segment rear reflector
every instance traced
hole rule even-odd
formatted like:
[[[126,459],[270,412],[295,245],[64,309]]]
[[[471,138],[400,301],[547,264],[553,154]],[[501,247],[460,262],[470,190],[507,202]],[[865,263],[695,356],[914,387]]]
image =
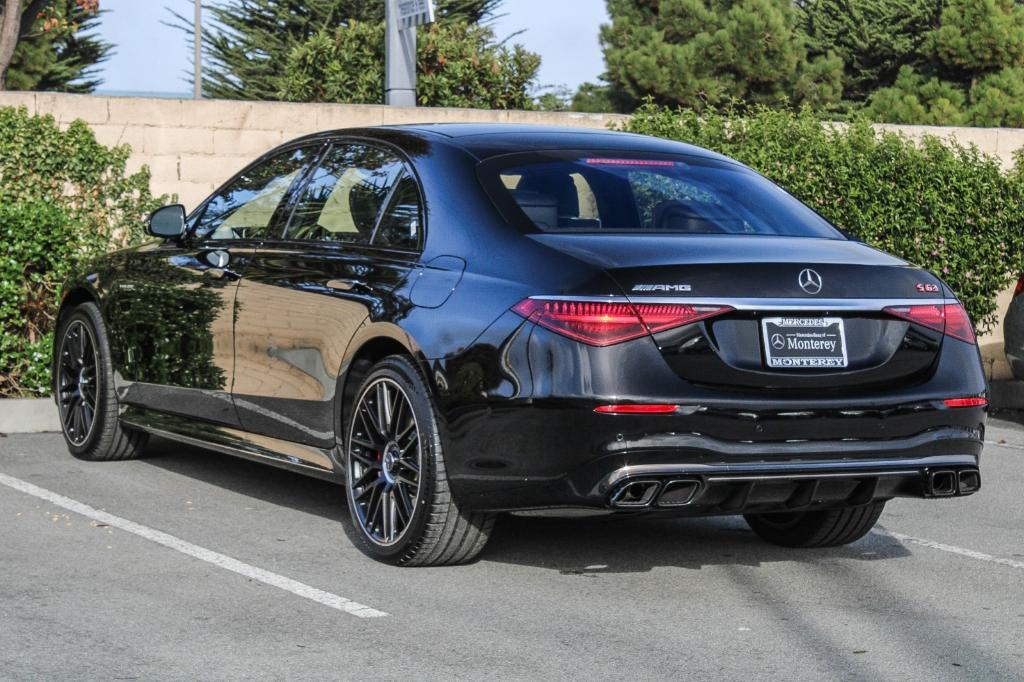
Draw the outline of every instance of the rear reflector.
[[[884,312],[891,315],[934,330],[962,341],[972,344],[976,344],[976,338],[969,318],[964,308],[958,304],[950,304],[916,305],[884,308]]]
[[[635,304],[614,302],[559,300],[527,298],[513,307],[513,311],[537,324],[569,338],[594,346],[608,346],[709,318],[733,310],[728,306],[673,304]]]
[[[984,397],[965,397],[961,398],[953,398],[944,400],[944,405],[949,408],[956,408],[979,407],[987,405],[988,400]]]
[[[614,405],[602,405],[595,408],[594,412],[605,414],[665,414],[677,412],[677,406],[672,404],[616,404]]]

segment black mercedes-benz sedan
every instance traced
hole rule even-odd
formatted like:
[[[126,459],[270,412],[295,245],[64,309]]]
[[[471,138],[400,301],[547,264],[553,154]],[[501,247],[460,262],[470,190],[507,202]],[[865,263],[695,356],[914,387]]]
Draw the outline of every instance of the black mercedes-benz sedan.
[[[337,481],[346,490],[353,542],[375,559],[408,566],[463,563],[481,552],[498,512],[578,508],[635,515],[741,515],[767,541],[797,548],[848,544],[869,532],[892,497],[950,498],[977,492],[987,406],[986,384],[971,322],[952,290],[933,274],[856,241],[757,173],[730,159],[696,147],[632,134],[542,127],[450,124],[341,130],[297,139],[257,159],[189,214],[178,204],[157,210],[148,221],[151,242],[104,257],[70,278],[63,293],[54,358],[54,389],[69,451],[84,460],[137,457],[151,434]]]

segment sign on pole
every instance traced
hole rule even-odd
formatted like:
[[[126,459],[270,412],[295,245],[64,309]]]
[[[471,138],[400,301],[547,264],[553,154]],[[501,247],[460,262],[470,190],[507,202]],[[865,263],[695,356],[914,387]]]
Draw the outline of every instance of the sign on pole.
[[[385,104],[396,106],[416,106],[416,26],[434,22],[434,7],[433,0],[386,0],[385,67]]]
[[[433,0],[398,0],[398,18],[400,26],[400,30],[406,30],[418,26],[433,23],[435,10]]]

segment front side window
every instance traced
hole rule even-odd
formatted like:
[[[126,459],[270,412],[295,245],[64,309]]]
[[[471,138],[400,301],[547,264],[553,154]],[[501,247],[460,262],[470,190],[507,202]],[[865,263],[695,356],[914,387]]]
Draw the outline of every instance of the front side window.
[[[247,169],[225,188],[209,201],[195,225],[194,232],[197,237],[209,239],[250,239],[264,237],[271,228],[274,217],[290,187],[317,151],[318,147],[304,147],[283,152],[264,162]]]
[[[519,155],[486,161],[480,168],[481,181],[507,219],[532,231],[555,232],[602,232],[777,235],[842,239],[842,234],[816,213],[766,179],[734,163],[705,157],[658,155],[618,155],[596,152],[554,152]]]
[[[399,180],[405,172],[403,162],[390,151],[360,144],[340,144],[334,146],[325,157],[296,201],[288,229],[288,238],[293,240],[367,244],[371,243],[376,228]]]

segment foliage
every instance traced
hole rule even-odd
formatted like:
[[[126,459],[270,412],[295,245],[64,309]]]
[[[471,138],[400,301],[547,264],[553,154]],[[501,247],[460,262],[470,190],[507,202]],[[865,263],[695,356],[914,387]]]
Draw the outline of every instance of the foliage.
[[[649,96],[659,104],[684,106],[699,110],[721,108],[734,99],[776,106],[802,102],[807,95],[816,106],[826,106],[837,100],[841,89],[841,64],[830,54],[809,62],[802,35],[796,30],[796,15],[790,0],[608,0],[611,23],[600,28],[609,84],[638,99]]]
[[[510,48],[496,42],[491,28],[462,22],[449,22],[431,25],[419,31],[417,42],[417,100],[420,105],[506,109],[530,107],[529,87],[534,81],[540,62],[539,57],[517,45]],[[333,33],[321,32],[293,50],[286,64],[280,97],[284,100],[353,103],[382,103],[384,90],[384,24],[351,22],[348,26],[336,29]]]
[[[671,110],[647,103],[626,126],[630,131],[689,142],[724,153],[749,165],[790,191],[839,227],[870,244],[934,271],[955,289],[980,331],[991,328],[996,318],[995,296],[1010,284],[1024,265],[1024,180],[1020,172],[1002,173],[997,158],[980,154],[977,149],[926,137],[917,144],[895,133],[876,132],[865,118],[859,117],[842,126],[823,126],[815,113],[806,108],[797,113],[757,107],[742,115],[732,112],[699,114],[691,110]]]
[[[274,100],[285,87],[280,68],[288,59],[293,50],[318,36],[358,22],[375,24],[384,20],[384,2],[361,0],[224,0],[204,5],[205,20],[202,37],[204,56],[203,93],[209,97],[224,99]],[[456,22],[479,23],[493,16],[503,0],[442,0],[436,4],[439,23]],[[185,32],[188,40],[194,35],[193,23],[186,17],[172,12],[174,20],[171,25]]]
[[[917,63],[904,65],[893,85],[876,91],[869,100],[868,113],[877,120],[889,122],[954,125],[960,123],[987,126],[1018,126],[1023,124],[1021,97],[1024,87],[1020,79],[1024,65],[1024,7],[1011,0],[949,0],[941,10],[936,27],[925,34],[924,58]]]
[[[869,116],[876,120],[893,123],[931,125],[960,125],[966,118],[963,110],[967,99],[962,91],[954,85],[935,77],[926,78],[907,65],[900,69],[894,86],[881,89],[874,94],[866,111]]]
[[[132,243],[141,237],[142,218],[164,200],[150,196],[148,168],[129,175],[125,166],[130,151],[127,146],[108,148],[98,143],[92,131],[82,121],[75,121],[63,132],[51,116],[30,116],[26,109],[0,108],[0,236],[7,250],[0,263],[0,396],[48,392],[48,363],[58,288],[69,269],[111,248]]]
[[[842,89],[844,98],[852,102],[862,102],[878,89],[894,85],[900,66],[921,64],[925,59],[929,31],[937,19],[941,6],[937,0],[800,0],[797,4],[798,27],[805,37],[809,54],[813,57],[822,57],[832,53],[843,63]]]
[[[87,5],[77,0],[56,0],[48,10],[37,16],[28,32],[19,40],[6,76],[6,87],[13,90],[30,90],[87,93],[96,89],[103,82],[98,77],[98,66],[109,59],[113,47],[96,33],[100,14],[93,5]]]

